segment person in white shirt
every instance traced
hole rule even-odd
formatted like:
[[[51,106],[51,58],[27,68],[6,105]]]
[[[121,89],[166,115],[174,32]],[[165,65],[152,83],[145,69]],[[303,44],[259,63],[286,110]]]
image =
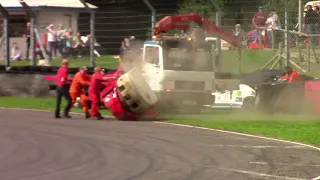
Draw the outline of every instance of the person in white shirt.
[[[53,30],[54,26],[55,25],[51,24],[45,29],[48,31],[48,39],[49,51],[48,49],[49,53],[49,58],[51,59],[56,57],[57,53],[57,33],[54,29]]]
[[[271,44],[272,40],[272,30],[275,29],[276,25],[275,20],[273,17],[273,13],[271,13],[273,12],[269,13],[269,17],[266,21],[265,23],[267,28],[266,33],[268,40]]]
[[[20,48],[19,48],[17,43],[13,43],[11,51],[10,61],[13,62],[13,61],[17,61],[21,60],[21,55]]]
[[[235,27],[235,29],[233,31],[233,36],[238,38],[239,40],[243,42],[244,40],[245,42],[245,33],[243,29],[242,29],[240,24],[236,24]],[[235,49],[235,46],[232,46],[231,49]]]
[[[266,33],[268,37],[269,42],[272,42],[272,35],[271,33],[273,29],[274,39],[275,37],[275,41],[277,44],[277,41],[281,38],[278,36],[279,34],[280,33],[276,30],[281,28],[281,25],[279,17],[275,12],[271,12],[269,15],[269,17],[266,22],[267,28],[267,33]]]

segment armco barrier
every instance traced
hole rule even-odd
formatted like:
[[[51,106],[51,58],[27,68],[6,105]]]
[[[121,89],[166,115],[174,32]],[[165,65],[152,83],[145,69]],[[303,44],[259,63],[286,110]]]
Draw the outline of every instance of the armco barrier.
[[[16,74],[2,73],[4,74],[0,74],[0,79],[1,83],[0,90],[0,96],[5,96],[26,97],[52,97],[54,94],[54,92],[49,92],[48,88],[49,82],[45,80],[44,76],[43,75],[35,74]]]

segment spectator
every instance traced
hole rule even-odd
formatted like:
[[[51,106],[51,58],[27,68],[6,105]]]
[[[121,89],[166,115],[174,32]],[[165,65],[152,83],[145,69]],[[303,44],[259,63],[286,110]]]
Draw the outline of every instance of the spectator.
[[[45,59],[44,55],[41,49],[39,41],[36,41],[36,46],[35,44],[36,49],[35,50],[35,54],[38,60],[42,60]],[[49,53],[46,51],[45,45],[43,45],[46,55],[47,54]]]
[[[49,56],[50,60],[55,58],[57,54],[56,55],[57,51],[57,33],[54,29],[53,30],[54,26],[55,25],[51,24],[47,27],[46,26],[46,30],[48,30],[48,36],[49,52]]]
[[[19,48],[17,43],[13,43],[11,51],[11,55],[10,59],[11,63],[13,61],[17,61],[21,60],[21,55],[20,48]]]
[[[315,6],[314,10],[317,14],[316,23],[316,32],[314,33],[318,34],[320,31],[320,10],[319,6]]]
[[[311,5],[308,5],[307,7],[307,11],[305,16],[305,20],[306,32],[308,34],[315,34],[316,30],[316,24],[317,26],[316,22],[317,24],[318,15],[316,11],[314,11]],[[315,45],[316,43],[317,45],[316,41],[316,38],[311,36],[310,38],[310,42]]]
[[[269,12],[269,17],[266,22],[265,21],[267,31],[266,32],[267,37],[269,42],[271,43],[272,41],[272,30],[275,29],[276,25],[275,20],[273,17],[273,16],[274,15],[272,11],[270,14]]]
[[[65,40],[66,44],[65,45],[65,56],[67,57],[71,56],[72,51],[73,39],[73,32],[71,28],[70,28],[66,31],[65,36]]]
[[[120,51],[119,55],[120,61],[120,63],[123,59],[125,54],[125,52],[127,49],[125,41],[122,41],[121,44],[119,52]]]
[[[66,39],[65,38],[66,30],[63,25],[64,24],[59,24],[59,26],[57,32],[58,48],[60,55],[63,57],[65,54]]]
[[[26,26],[27,26],[26,30],[25,31],[24,35],[23,35],[26,40],[27,47],[26,50],[26,60],[29,60],[29,52],[31,40],[30,37],[31,39],[30,33],[31,35],[31,24],[29,21]]]
[[[258,32],[259,32],[259,28],[263,28],[265,25],[265,23],[267,19],[267,17],[264,11],[263,10],[263,9],[260,5],[259,10],[259,11],[255,13],[253,17],[252,22],[256,30],[255,34],[254,35],[255,42],[257,40]]]
[[[246,40],[245,39],[245,33],[243,29],[242,29],[240,24],[236,24],[235,27],[235,31],[234,29],[233,35],[238,38],[242,41]]]
[[[245,33],[243,29],[242,29],[240,24],[236,24],[235,26],[235,30],[233,32],[233,36],[237,37],[237,38],[241,40],[239,41],[245,41]],[[232,46],[232,49],[235,49],[235,46]]]
[[[75,36],[73,38],[73,45],[74,43],[73,47],[73,51],[74,49],[75,51],[76,52],[78,57],[81,57],[81,52],[83,47],[85,47],[85,46],[82,40],[81,41],[81,36],[80,32],[77,32]]]
[[[272,17],[275,23],[274,25],[274,29],[281,29],[281,24],[280,19],[278,15],[275,11],[272,11],[273,15]]]

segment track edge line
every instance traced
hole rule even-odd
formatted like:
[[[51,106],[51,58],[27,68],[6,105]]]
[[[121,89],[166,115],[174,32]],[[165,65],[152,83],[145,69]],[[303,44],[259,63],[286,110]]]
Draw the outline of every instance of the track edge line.
[[[211,128],[196,126],[182,124],[165,122],[155,121],[150,121],[153,123],[164,124],[174,126],[186,127],[191,128],[206,130],[213,131],[217,132],[230,134],[242,136],[247,137],[262,139],[267,140],[275,141],[293,144],[296,145],[298,145],[310,148],[316,150],[320,152],[320,147],[318,147],[311,145],[306,144],[298,142],[280,139],[262,136],[249,134],[236,132],[232,131],[222,130]],[[16,110],[33,111],[38,112],[53,112],[49,110],[27,109],[25,108],[12,108],[0,107],[0,109],[6,109],[11,110],[9,109]],[[76,114],[79,115],[84,113],[69,112],[72,114]],[[106,115],[103,117],[114,118],[114,116]]]
[[[249,134],[236,132],[232,131],[222,130],[211,128],[209,128],[197,126],[188,125],[175,123],[163,122],[156,121],[152,123],[156,123],[169,125],[173,125],[176,126],[194,128],[199,129],[212,131],[229,134],[238,135],[246,137],[256,138],[261,139],[275,141],[286,143],[303,146],[306,147],[316,150],[320,152],[320,147],[318,147],[311,145],[306,144],[298,142],[286,140],[274,138],[262,136]]]

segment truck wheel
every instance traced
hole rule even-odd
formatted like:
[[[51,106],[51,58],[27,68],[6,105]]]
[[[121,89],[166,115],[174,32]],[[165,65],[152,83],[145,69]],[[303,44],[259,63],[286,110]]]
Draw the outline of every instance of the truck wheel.
[[[255,100],[257,100],[253,97],[248,97],[244,99],[243,103],[242,108],[246,110],[251,110],[255,108],[255,102],[256,104]]]

